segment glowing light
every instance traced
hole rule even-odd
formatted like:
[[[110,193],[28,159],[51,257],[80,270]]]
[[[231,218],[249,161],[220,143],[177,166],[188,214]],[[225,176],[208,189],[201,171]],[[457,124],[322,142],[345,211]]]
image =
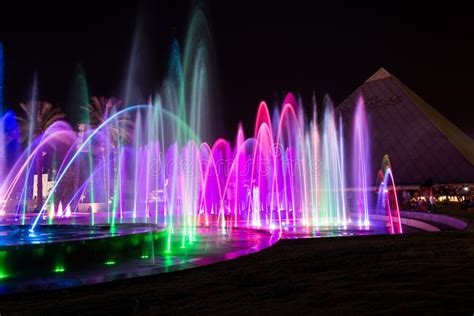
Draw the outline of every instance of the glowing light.
[[[6,274],[0,272],[0,279],[5,279],[9,277],[11,276],[7,274]]]
[[[52,219],[55,217],[55,212],[54,205],[52,202],[49,208],[49,218]]]
[[[68,204],[65,211],[65,216],[66,218],[70,218],[71,216],[71,206]]]
[[[57,215],[56,216],[60,218],[64,217],[63,216],[63,207],[62,202],[59,202],[57,213]]]

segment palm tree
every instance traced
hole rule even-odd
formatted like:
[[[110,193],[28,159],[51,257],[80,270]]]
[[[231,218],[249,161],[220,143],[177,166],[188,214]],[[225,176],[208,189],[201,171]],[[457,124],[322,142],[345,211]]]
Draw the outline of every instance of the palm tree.
[[[113,114],[120,109],[122,102],[116,98],[92,97],[91,100],[91,104],[82,107],[89,115],[89,123],[91,128],[96,128],[106,121]],[[133,123],[128,116],[120,116],[113,123],[108,125],[107,129],[110,140],[105,140],[109,142],[115,150],[120,144],[129,141],[132,137],[131,128],[132,130]]]
[[[101,138],[102,144],[100,144],[100,153],[104,166],[108,157],[106,159],[106,144],[108,144],[112,150],[112,163],[114,180],[117,176],[117,168],[116,161],[118,153],[119,147],[123,144],[131,140],[133,123],[131,119],[127,116],[122,115],[118,117],[112,122],[106,126],[106,131],[107,139]],[[91,104],[81,107],[88,113],[89,119],[89,126],[92,128],[96,128],[102,124],[119,110],[123,102],[115,98],[93,97],[91,99]],[[110,196],[110,185],[108,177],[104,175],[106,180],[105,183],[105,187],[107,194],[107,200]]]
[[[17,117],[20,123],[21,135],[22,144],[28,142],[43,134],[48,128],[56,122],[64,119],[65,115],[59,107],[55,107],[50,103],[37,101],[29,104],[21,103],[19,105],[23,110],[26,117]],[[43,191],[42,175],[43,171],[43,152],[40,152],[37,156],[36,172],[38,177],[37,186],[37,207],[42,207],[43,201],[42,191]]]

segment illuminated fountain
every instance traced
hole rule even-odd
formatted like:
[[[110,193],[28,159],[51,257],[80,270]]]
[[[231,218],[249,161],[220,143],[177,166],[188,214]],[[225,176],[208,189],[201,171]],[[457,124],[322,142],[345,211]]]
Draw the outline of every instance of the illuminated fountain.
[[[199,247],[200,239],[232,240],[233,236],[253,236],[245,239],[253,250],[271,245],[279,237],[302,237],[402,232],[398,207],[376,202],[378,189],[372,183],[376,174],[368,163],[370,150],[368,126],[362,97],[358,100],[352,126],[343,126],[329,98],[324,99],[322,115],[318,115],[315,103],[312,118],[306,119],[300,100],[290,93],[272,115],[264,101],[258,106],[253,136],[246,138],[242,126],[238,127],[235,142],[219,138],[211,144],[208,127],[211,121],[209,60],[207,50],[209,34],[203,13],[198,10],[191,22],[182,55],[177,44],[173,44],[169,73],[159,93],[146,104],[130,105],[113,98],[90,98],[84,73],[79,69],[76,78],[77,87],[75,100],[84,110],[83,122],[76,131],[67,124],[58,110],[49,104],[37,101],[35,83],[30,102],[22,106],[28,116],[19,126],[11,111],[1,117],[0,155],[8,150],[12,164],[0,159],[0,220],[3,225],[0,234],[0,275],[8,276],[13,266],[28,270],[29,265],[17,264],[27,258],[28,262],[37,262],[35,273],[51,272],[60,273],[72,268],[89,249],[97,264],[113,265],[126,257],[137,257],[161,263],[172,254],[189,254],[193,245]],[[392,168],[386,168],[378,199],[383,201],[393,185]],[[348,140],[343,138],[343,128],[352,129],[354,139]],[[24,140],[23,152],[13,151],[20,139]],[[129,100],[131,77],[126,85],[125,100]],[[19,245],[25,246],[25,251],[13,253],[12,248]],[[264,234],[251,229],[270,232]]]
[[[9,201],[28,192],[30,174],[39,158],[50,156],[49,165],[58,167],[45,200],[37,209],[37,214],[22,212],[22,223],[30,216],[33,220],[32,230],[47,219],[49,223],[73,221],[80,217],[92,225],[131,222],[155,223],[164,227],[181,227],[191,241],[197,226],[217,226],[227,229],[233,227],[262,228],[282,231],[289,227],[338,228],[345,229],[349,226],[367,230],[371,227],[369,211],[373,209],[377,190],[371,187],[371,178],[375,178],[368,162],[369,146],[363,99],[359,99],[354,120],[354,136],[352,152],[345,148],[341,122],[337,119],[330,99],[326,100],[322,121],[319,125],[315,117],[306,127],[301,104],[289,93],[280,112],[276,111],[277,120],[272,123],[267,105],[262,102],[258,108],[254,137],[246,139],[240,127],[235,146],[223,139],[218,139],[212,146],[200,141],[193,128],[177,115],[163,108],[161,97],[151,104],[119,108],[117,100],[92,98],[95,109],[90,107],[92,114],[106,116],[94,127],[85,127],[79,136],[62,121],[55,122],[23,152],[6,178],[2,191],[3,199]],[[169,134],[177,135],[183,142],[170,142]],[[12,212],[6,204],[2,209],[7,215]],[[352,188],[353,200],[348,199],[348,188]],[[348,178],[347,169],[353,170]]]

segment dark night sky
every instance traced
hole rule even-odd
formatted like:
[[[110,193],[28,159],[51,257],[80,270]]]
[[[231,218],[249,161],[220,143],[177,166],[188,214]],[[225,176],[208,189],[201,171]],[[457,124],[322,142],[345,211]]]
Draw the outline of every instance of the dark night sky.
[[[216,58],[215,63],[219,81],[216,83],[226,136],[233,136],[239,119],[251,130],[259,100],[266,99],[270,105],[287,90],[301,93],[305,101],[309,101],[314,90],[320,101],[326,92],[338,103],[345,98],[382,65],[433,106],[472,136],[474,132],[472,102],[474,61],[472,12],[458,3],[449,8],[445,2],[433,1],[420,4],[414,0],[405,5],[395,1],[380,1],[369,4],[358,1],[214,1],[206,2],[206,11],[211,27]],[[141,48],[137,59],[140,75],[139,86],[145,96],[158,88],[167,67],[171,40],[177,37],[182,44],[193,1],[144,1],[140,3],[123,1],[65,1],[61,4],[45,1],[36,1],[34,5],[22,0],[2,6],[0,17],[0,39],[5,49],[5,103],[11,107],[29,98],[34,74],[38,77],[40,98],[61,105],[73,121],[78,111],[67,107],[74,70],[78,63],[84,67],[92,95],[119,95],[125,78],[135,30],[138,24],[141,29],[137,38]]]

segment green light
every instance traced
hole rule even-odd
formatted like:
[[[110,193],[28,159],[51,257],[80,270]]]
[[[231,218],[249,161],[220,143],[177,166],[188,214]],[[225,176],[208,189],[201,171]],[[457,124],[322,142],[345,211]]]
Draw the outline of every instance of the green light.
[[[117,230],[116,226],[114,225],[116,224],[114,224],[110,226],[110,233],[113,235],[115,235]]]
[[[107,265],[112,265],[116,264],[116,262],[111,260],[107,261],[104,263]]]
[[[7,278],[10,276],[7,271],[5,267],[4,266],[4,260],[6,257],[8,253],[7,251],[0,251],[0,280]]]
[[[56,273],[61,273],[65,271],[65,270],[64,266],[58,265],[58,267],[57,265],[53,271]]]
[[[150,257],[147,255],[143,255],[142,254],[141,259],[147,259]]]

